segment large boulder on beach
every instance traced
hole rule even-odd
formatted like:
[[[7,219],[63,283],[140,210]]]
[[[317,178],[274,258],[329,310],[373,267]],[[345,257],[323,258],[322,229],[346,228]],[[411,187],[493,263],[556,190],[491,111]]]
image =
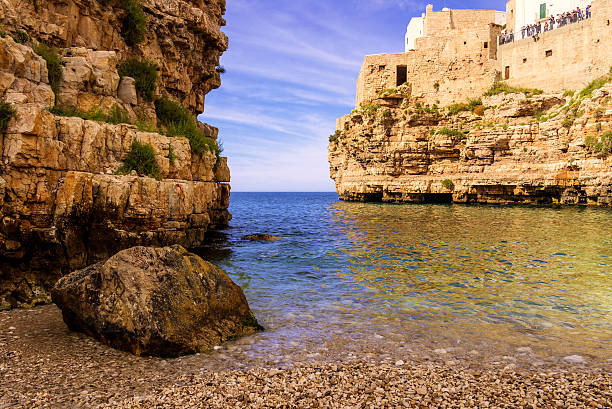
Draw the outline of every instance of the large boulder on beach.
[[[52,290],[52,299],[62,311],[64,320],[71,330],[83,332],[110,346],[139,355],[147,355],[171,357],[208,350],[226,340],[252,333],[261,329],[250,309],[242,289],[231,280],[224,271],[178,245],[164,248],[135,247],[119,252],[105,262],[92,265],[60,279]]]

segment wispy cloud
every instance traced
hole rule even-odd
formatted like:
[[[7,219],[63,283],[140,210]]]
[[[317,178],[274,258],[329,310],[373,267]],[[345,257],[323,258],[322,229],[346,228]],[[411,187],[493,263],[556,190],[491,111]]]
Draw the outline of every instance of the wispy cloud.
[[[224,30],[230,39],[229,49],[221,60],[228,71],[222,78],[223,86],[206,96],[206,109],[200,119],[219,127],[232,173],[233,190],[267,191],[276,190],[333,190],[327,162],[327,137],[334,131],[336,118],[349,112],[354,106],[356,79],[365,54],[402,51],[405,28],[412,16],[420,15],[426,3],[416,0],[303,0],[299,1],[231,0],[227,2],[227,26]],[[449,7],[492,7],[503,8],[504,0],[449,0]]]

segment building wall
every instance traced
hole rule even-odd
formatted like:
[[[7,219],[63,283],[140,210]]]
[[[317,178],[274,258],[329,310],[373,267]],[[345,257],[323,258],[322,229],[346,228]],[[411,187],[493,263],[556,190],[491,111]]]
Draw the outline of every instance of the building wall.
[[[612,33],[612,0],[594,0],[592,4],[592,18],[540,34],[538,42],[528,38],[500,46],[498,52],[499,68],[505,77],[506,66],[508,67],[510,75],[507,81],[510,85],[537,88],[550,92],[581,89],[594,79],[607,73],[612,65],[612,48],[609,43]]]
[[[411,86],[413,97],[419,97],[423,103],[446,105],[481,95],[498,76],[498,65],[495,60],[497,51],[497,37],[501,31],[501,26],[494,23],[504,17],[505,13],[485,10],[451,10],[433,11],[432,5],[428,5],[423,23],[424,37],[416,38],[414,48],[405,53],[385,54],[366,56],[358,79],[356,103],[357,106],[375,98],[380,91],[398,86],[397,71],[399,66],[406,66],[407,81]]]
[[[410,22],[407,27],[405,38],[405,53],[415,48],[415,40],[423,36],[423,32],[424,28],[423,26],[424,22],[424,13],[422,17],[418,17],[412,18]]]

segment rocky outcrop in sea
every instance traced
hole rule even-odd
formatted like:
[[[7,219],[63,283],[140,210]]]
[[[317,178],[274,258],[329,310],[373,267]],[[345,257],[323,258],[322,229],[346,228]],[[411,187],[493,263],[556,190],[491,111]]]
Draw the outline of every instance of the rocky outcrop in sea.
[[[548,96],[538,90],[513,88],[501,83],[495,84],[485,96],[445,107],[423,104],[404,86],[384,91],[337,122],[337,132],[330,137],[329,150],[330,175],[335,181],[337,190],[342,200],[425,203],[434,202],[517,204],[568,204],[612,206],[612,75],[596,80],[583,90]]]

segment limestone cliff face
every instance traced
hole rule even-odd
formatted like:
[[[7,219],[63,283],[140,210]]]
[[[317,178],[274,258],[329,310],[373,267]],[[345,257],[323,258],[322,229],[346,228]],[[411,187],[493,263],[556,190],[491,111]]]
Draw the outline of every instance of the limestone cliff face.
[[[4,29],[0,39],[0,100],[11,104],[17,113],[0,136],[0,309],[49,302],[49,288],[63,275],[109,257],[119,250],[136,245],[158,246],[178,244],[188,248],[202,244],[206,230],[226,225],[231,217],[228,212],[230,179],[226,158],[217,158],[213,152],[194,153],[187,138],[166,136],[156,132],[147,132],[127,123],[114,124],[52,114],[49,109],[56,104],[82,110],[122,108],[133,122],[143,118],[154,125],[157,121],[154,104],[137,93],[130,78],[120,78],[117,67],[120,62],[133,57],[156,62],[159,73],[155,98],[165,95],[181,103],[195,114],[203,110],[205,93],[221,84],[216,68],[228,41],[219,28],[223,25],[224,1],[143,1],[147,29],[144,41],[132,47],[127,46],[121,34],[122,9],[117,2],[88,0],[0,0],[0,16]],[[116,171],[126,159],[133,141],[151,144],[160,168],[160,177],[156,179],[136,174],[118,175]],[[56,96],[49,84],[47,63],[32,50],[40,41],[59,47],[63,76]],[[28,33],[29,39],[20,45],[13,39],[18,31]],[[219,130],[200,123],[201,128],[214,140]]]
[[[131,47],[126,44],[121,34],[122,20],[125,14],[120,1],[106,0],[0,0],[0,19],[6,31],[19,28],[36,40],[62,48],[79,47],[96,51],[112,51],[121,56],[141,56],[157,64],[161,74],[160,84],[163,89],[192,109],[195,114],[204,111],[204,96],[211,90],[220,87],[220,77],[215,68],[219,63],[219,57],[227,48],[228,38],[219,30],[224,24],[225,0],[149,0],[141,2],[147,19],[147,31],[143,42]]]
[[[330,139],[329,151],[330,173],[343,200],[398,202],[528,203],[537,204],[582,204],[612,206],[612,156],[608,153],[612,143],[612,84],[608,83],[588,97],[579,96],[506,94],[482,98],[481,116],[468,111],[451,114],[446,110],[421,105],[409,97],[409,90],[398,89],[370,101],[368,105],[338,120],[338,131]]]

